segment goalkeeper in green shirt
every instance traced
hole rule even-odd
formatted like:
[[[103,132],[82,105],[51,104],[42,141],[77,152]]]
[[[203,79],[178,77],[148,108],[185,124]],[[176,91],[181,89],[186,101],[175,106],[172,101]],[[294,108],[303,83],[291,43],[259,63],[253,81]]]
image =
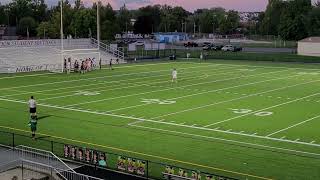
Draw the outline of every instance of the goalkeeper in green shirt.
[[[35,133],[37,129],[37,116],[35,115],[31,115],[30,118],[29,126],[30,126],[32,134],[32,139],[35,140]]]

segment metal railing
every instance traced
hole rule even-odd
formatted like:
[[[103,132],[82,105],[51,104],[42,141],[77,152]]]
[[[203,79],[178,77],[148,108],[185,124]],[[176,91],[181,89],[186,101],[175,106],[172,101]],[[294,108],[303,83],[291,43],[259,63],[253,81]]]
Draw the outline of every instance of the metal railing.
[[[93,44],[93,45],[98,47],[104,51],[110,54],[111,54],[116,57],[122,60],[124,60],[124,52],[121,51],[116,48],[112,47],[109,45],[102,42],[101,41],[99,45],[98,42],[96,39],[92,38],[91,39],[91,44]]]
[[[55,179],[70,180],[102,180],[102,179],[82,174],[75,172],[66,171],[62,169],[56,168],[46,164],[35,162],[29,160],[23,159],[20,159],[16,160],[0,166],[0,172],[4,172],[12,169],[19,168],[20,172],[22,173],[17,173],[23,177],[20,178],[25,179],[26,177],[30,178],[34,178],[35,176],[39,176],[39,173],[51,177]]]
[[[58,157],[53,153],[49,151],[43,150],[38,149],[29,147],[23,145],[19,145],[11,150],[17,153],[18,153],[19,157],[23,159],[27,159],[38,160],[45,162],[46,162],[47,165],[57,168],[63,169],[66,171],[76,172],[73,169],[65,163]]]
[[[205,177],[207,175],[211,175],[215,177],[223,178],[226,180],[235,180],[235,178],[230,178],[233,176],[238,178],[247,176],[239,176],[234,174],[230,174],[223,172],[218,171],[210,173],[204,169],[190,169],[190,168],[177,165],[171,165],[164,162],[159,162],[147,160],[140,157],[131,157],[127,154],[120,154],[113,152],[108,152],[99,148],[95,150],[97,150],[105,152],[107,156],[107,167],[100,167],[96,165],[88,164],[84,162],[79,162],[77,163],[85,164],[89,166],[98,167],[103,169],[110,170],[126,174],[132,176],[138,176],[142,178],[149,179],[164,179],[163,173],[166,169],[168,165],[176,171],[182,169],[190,175],[194,172],[198,172]],[[35,141],[30,138],[30,136],[25,135],[21,134],[2,131],[0,131],[0,144],[4,145],[9,146],[19,152],[20,151],[21,158],[26,156],[31,153],[33,157],[43,157],[44,161],[38,163],[42,164],[46,164],[42,162],[48,162],[49,165],[57,169],[63,169],[64,171],[59,173],[63,175],[69,174],[73,174],[73,171],[69,171],[60,164],[60,166],[53,166],[56,165],[53,160],[59,158],[59,157],[64,158],[64,145],[67,143],[70,145],[71,142],[62,142],[55,141],[44,138],[40,138]],[[143,175],[128,171],[119,169],[117,164],[119,156],[134,159],[144,161],[146,162],[145,173]],[[78,144],[75,146],[83,147],[87,146],[84,144]],[[37,149],[19,145],[21,144],[29,146],[36,147]],[[29,157],[25,160],[34,161],[34,158]],[[5,162],[10,162],[18,159],[12,158]],[[73,159],[67,159],[71,162],[75,162]],[[1,159],[1,152],[0,155],[0,162],[3,162]],[[48,155],[43,155],[45,151]],[[93,147],[87,147],[89,148],[96,149]],[[39,148],[44,149],[39,151]],[[1,163],[0,164],[0,171],[1,169]]]

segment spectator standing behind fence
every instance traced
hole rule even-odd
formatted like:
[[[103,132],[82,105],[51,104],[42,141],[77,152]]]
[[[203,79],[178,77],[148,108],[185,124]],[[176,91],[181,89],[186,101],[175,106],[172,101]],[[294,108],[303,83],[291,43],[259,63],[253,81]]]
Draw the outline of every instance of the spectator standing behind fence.
[[[86,60],[88,60],[88,71],[91,71],[92,65],[91,59],[90,58]]]
[[[119,63],[119,59],[117,57],[116,61],[118,65]]]
[[[112,64],[113,66],[112,62],[112,58],[109,63],[109,66],[110,70],[113,70]]]
[[[65,73],[67,70],[67,61],[68,60],[64,59],[64,64],[63,67],[64,65],[63,70]]]
[[[74,72],[77,72],[75,73],[79,72],[79,65],[78,60],[75,60],[74,67]]]
[[[85,70],[85,62],[83,60],[81,63],[81,68],[80,66],[81,70],[81,74],[84,74]]]

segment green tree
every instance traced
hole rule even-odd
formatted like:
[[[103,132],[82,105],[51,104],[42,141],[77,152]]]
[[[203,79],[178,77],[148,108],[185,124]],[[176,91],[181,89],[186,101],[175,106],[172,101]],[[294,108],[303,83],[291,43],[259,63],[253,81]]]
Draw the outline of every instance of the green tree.
[[[185,23],[187,23],[187,20],[186,22],[189,13],[184,9],[181,7],[174,7],[171,12],[171,16],[173,17],[169,18],[173,21],[170,27],[171,29],[171,31],[176,30],[181,31],[185,31]]]
[[[76,10],[80,9],[84,9],[85,8],[83,3],[82,0],[75,0],[75,4],[74,9]]]
[[[160,5],[156,5],[154,6],[148,6],[140,8],[137,13],[136,22],[134,26],[134,32],[136,33],[147,34],[158,31],[159,30],[159,26],[161,22],[161,13],[160,9],[161,7]]]
[[[125,3],[120,9],[118,14],[116,18],[116,22],[119,26],[121,31],[123,32],[132,30],[133,28],[131,24],[131,21],[132,15],[128,9],[126,8]]]
[[[21,35],[27,36],[28,35],[32,36],[36,35],[36,29],[37,25],[35,20],[33,19],[35,18],[29,17],[24,17],[20,19],[18,29],[18,33]]]
[[[260,32],[266,35],[278,35],[279,33],[280,17],[281,19],[282,13],[286,8],[285,6],[286,4],[287,3],[282,0],[269,0],[268,3],[264,16],[264,18],[260,26]]]
[[[240,19],[239,15],[237,11],[229,10],[226,15],[223,19],[221,23],[220,32],[226,34],[235,33],[236,30],[239,26]]]
[[[308,31],[307,27],[308,15],[309,13],[312,9],[312,5],[310,0],[291,0],[293,1],[284,2],[286,3],[285,7],[286,7],[282,12],[281,17],[281,21],[279,27],[279,35],[280,35],[282,39],[289,40],[299,40],[304,38],[308,36]]]
[[[3,24],[7,24],[7,15],[5,10],[5,6],[1,5],[1,2],[0,5],[0,25]]]
[[[200,9],[195,12],[195,15],[197,15],[199,19],[199,24],[201,31],[201,32],[206,33],[214,33],[212,32],[218,33],[221,28],[222,24],[224,21],[226,14],[225,9],[218,7],[219,8],[204,9]]]
[[[168,5],[163,5],[162,7],[161,5],[160,11],[161,13],[160,18],[159,31],[166,32],[167,32],[171,31],[170,24],[171,24],[171,20],[173,19],[171,12],[172,12],[172,7]]]
[[[315,6],[309,13],[307,17],[307,23],[308,35],[311,36],[320,36],[320,6],[316,6]],[[320,5],[320,3],[318,4]]]
[[[82,8],[84,9],[78,9],[74,12],[74,16],[73,20],[70,25],[70,28],[74,31],[72,31],[71,35],[76,38],[81,37],[79,38],[89,37],[89,33],[96,30],[96,11],[91,9],[86,9]]]
[[[255,25],[256,26],[255,29],[258,35],[259,34],[263,34],[262,30],[263,28],[262,27],[262,23],[265,17],[265,13],[263,12],[262,11],[259,15]]]
[[[105,6],[102,6],[100,3],[100,10],[101,34],[101,39],[109,40],[113,40],[115,38],[115,34],[119,33],[121,31],[119,26],[116,22],[116,15],[111,5],[109,3]],[[94,35],[94,32],[93,33]]]
[[[38,26],[36,30],[37,32],[37,36],[41,38],[58,38],[60,37],[59,30],[55,29],[53,25],[52,27],[52,24],[48,22],[41,22]]]
[[[48,16],[48,14],[47,5],[46,5],[44,0],[32,0],[30,5],[32,9],[32,16],[38,23],[43,21],[47,20]]]

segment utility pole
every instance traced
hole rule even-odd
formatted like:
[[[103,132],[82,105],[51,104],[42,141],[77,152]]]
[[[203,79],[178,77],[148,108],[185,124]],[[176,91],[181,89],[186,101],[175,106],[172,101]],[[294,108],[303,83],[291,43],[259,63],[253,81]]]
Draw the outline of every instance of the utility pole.
[[[194,36],[196,33],[196,23],[194,22],[193,26]]]

